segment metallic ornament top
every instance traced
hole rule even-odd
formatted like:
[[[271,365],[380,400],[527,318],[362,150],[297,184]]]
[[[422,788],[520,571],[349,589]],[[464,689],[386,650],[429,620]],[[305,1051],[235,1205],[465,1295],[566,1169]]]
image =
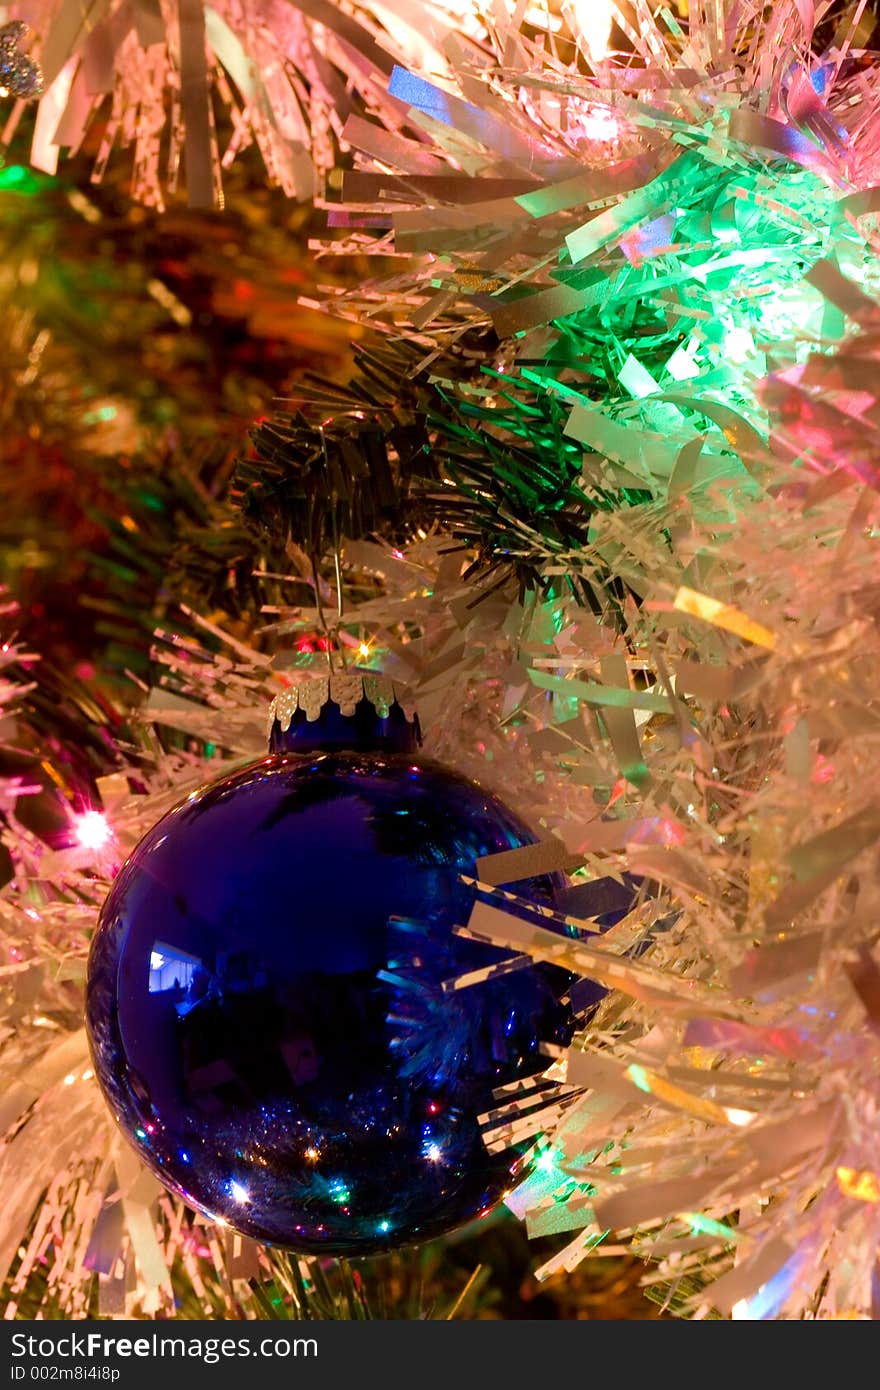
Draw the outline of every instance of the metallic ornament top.
[[[16,20],[0,27],[0,97],[11,96],[20,99],[34,99],[41,95],[44,87],[43,76],[39,64],[21,51],[18,44],[27,32],[27,26],[22,20]]]
[[[407,691],[379,673],[355,669],[339,673],[309,677],[273,698],[268,714],[268,734],[270,751],[275,753],[321,749],[370,749],[388,752],[413,752],[422,744],[417,714]]]

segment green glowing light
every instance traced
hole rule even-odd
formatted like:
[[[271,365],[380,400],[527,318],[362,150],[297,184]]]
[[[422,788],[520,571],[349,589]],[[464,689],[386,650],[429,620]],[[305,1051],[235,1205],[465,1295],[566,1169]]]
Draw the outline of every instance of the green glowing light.
[[[651,1093],[651,1088],[646,1069],[638,1064],[631,1064],[627,1070],[627,1075],[639,1089],[649,1094]]]
[[[682,1213],[682,1218],[689,1224],[694,1234],[699,1235],[703,1234],[716,1236],[726,1243],[739,1240],[739,1234],[736,1230],[725,1224],[714,1220],[700,1213]]]
[[[42,181],[33,174],[31,170],[22,165],[9,165],[0,168],[0,192],[14,192],[24,194],[31,194],[36,192],[41,186]]]
[[[585,1252],[595,1248],[609,1236],[611,1230],[606,1230],[598,1234],[593,1235],[585,1242],[584,1247]]]

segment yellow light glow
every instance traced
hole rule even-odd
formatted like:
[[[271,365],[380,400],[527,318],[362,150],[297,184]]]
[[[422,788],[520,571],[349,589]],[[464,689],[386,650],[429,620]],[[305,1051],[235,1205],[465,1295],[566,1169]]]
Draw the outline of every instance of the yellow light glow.
[[[682,585],[674,598],[674,607],[678,610],[701,619],[726,630],[750,642],[772,650],[776,644],[776,634],[750,618],[734,606],[724,604],[709,596]]]
[[[370,648],[367,642],[360,642],[358,649],[359,655],[363,658],[369,657],[370,653]]]
[[[612,0],[573,0],[573,10],[580,35],[592,60],[599,61],[608,56],[612,22],[615,14],[615,6]]]
[[[861,1201],[874,1204],[880,1202],[880,1182],[876,1173],[870,1170],[857,1170],[846,1167],[837,1167],[836,1176],[839,1187],[844,1196],[851,1197]]]
[[[755,1118],[755,1113],[741,1109],[725,1107],[728,1120],[732,1124],[739,1127],[750,1125]]]

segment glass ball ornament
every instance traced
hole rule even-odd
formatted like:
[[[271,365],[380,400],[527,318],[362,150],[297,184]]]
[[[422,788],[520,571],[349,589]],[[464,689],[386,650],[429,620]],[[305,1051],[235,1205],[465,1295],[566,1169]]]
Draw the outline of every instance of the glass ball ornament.
[[[120,870],[102,910],[89,961],[86,1013],[95,1071],[113,1114],[147,1166],[183,1201],[251,1238],[303,1252],[358,1256],[438,1236],[493,1208],[521,1169],[526,1144],[500,1153],[487,1150],[479,1122],[502,1088],[547,1069],[542,1043],[566,1044],[573,1028],[568,975],[554,967],[534,964],[455,989],[454,982],[511,954],[453,933],[468,920],[476,889],[465,882],[479,858],[533,842],[532,832],[498,799],[462,776],[419,755],[417,726],[387,682],[356,673],[301,686],[272,705],[269,755],[193,793],[149,830]],[[517,896],[547,906],[562,883],[561,875],[546,875],[513,884]]]

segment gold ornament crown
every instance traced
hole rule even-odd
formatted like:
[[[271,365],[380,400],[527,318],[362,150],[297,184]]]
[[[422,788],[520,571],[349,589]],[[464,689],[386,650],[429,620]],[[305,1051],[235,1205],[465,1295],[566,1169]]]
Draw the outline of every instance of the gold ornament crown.
[[[409,721],[414,720],[416,712],[411,695],[405,688],[378,673],[356,669],[339,673],[308,676],[275,696],[269,706],[267,734],[271,734],[276,719],[284,733],[288,731],[294,715],[300,709],[309,723],[316,722],[325,706],[331,702],[338,705],[343,716],[353,717],[358,704],[364,699],[372,705],[378,717],[387,718],[393,704],[398,703]]]

